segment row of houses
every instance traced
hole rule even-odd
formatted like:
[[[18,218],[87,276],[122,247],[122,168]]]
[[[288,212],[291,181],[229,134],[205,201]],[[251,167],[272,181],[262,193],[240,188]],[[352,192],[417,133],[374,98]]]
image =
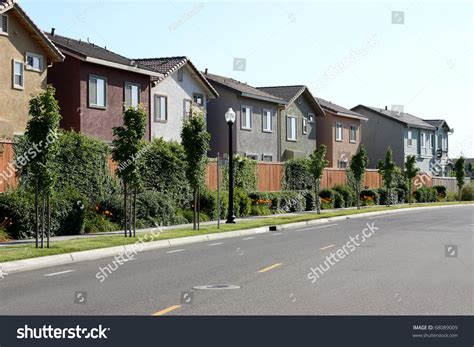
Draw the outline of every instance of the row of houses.
[[[1,71],[0,122],[0,137],[11,138],[24,132],[28,116],[28,101],[31,95],[45,89],[48,83],[55,87],[62,115],[61,128],[74,130],[109,142],[113,139],[113,127],[121,125],[124,106],[143,105],[148,117],[147,141],[159,137],[179,141],[182,124],[189,117],[192,105],[202,108],[206,115],[208,131],[212,134],[210,157],[227,152],[228,146],[227,126],[224,115],[229,106],[236,111],[234,147],[238,153],[256,160],[272,162],[307,156],[320,144],[327,145],[329,167],[346,168],[362,142],[367,147],[371,168],[375,167],[378,159],[382,158],[388,146],[393,149],[395,162],[401,167],[408,155],[416,155],[418,166],[424,171],[431,171],[440,176],[448,175],[448,135],[453,132],[443,119],[425,120],[407,113],[361,105],[349,109],[315,96],[305,85],[254,87],[231,78],[212,73],[207,68],[201,72],[188,57],[128,58],[86,40],[67,38],[54,31],[43,32],[14,0],[0,0],[0,67]]]

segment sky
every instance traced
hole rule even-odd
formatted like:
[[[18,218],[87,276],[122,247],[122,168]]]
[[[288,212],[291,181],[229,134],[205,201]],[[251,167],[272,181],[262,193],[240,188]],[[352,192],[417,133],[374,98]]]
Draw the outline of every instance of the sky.
[[[449,149],[451,157],[459,156],[474,157],[473,76],[473,24],[474,6],[472,1],[300,1],[213,1],[209,2],[106,0],[67,1],[53,0],[18,0],[23,8],[42,29],[48,31],[54,26],[57,34],[89,41],[130,58],[188,56],[199,69],[234,78],[254,86],[293,85],[307,85],[314,95],[348,108],[361,104],[383,108],[402,107],[404,111],[425,119],[445,119],[454,132],[450,137]]]

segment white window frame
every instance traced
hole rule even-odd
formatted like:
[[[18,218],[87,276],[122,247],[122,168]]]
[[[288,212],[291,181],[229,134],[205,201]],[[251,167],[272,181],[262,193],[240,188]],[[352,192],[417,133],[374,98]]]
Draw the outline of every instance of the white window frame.
[[[308,121],[309,123],[313,123],[315,118],[314,119],[315,115],[316,114],[310,113],[308,113]]]
[[[306,135],[307,133],[308,135],[308,120],[307,118],[303,116],[302,119],[302,134]]]
[[[262,131],[265,132],[269,133],[273,132],[273,114],[272,110],[268,109],[263,109],[262,112]],[[270,126],[268,129],[268,125]]]
[[[168,97],[167,95],[159,94],[154,94],[154,102],[153,115],[153,119],[155,123],[164,123],[168,121]],[[161,99],[162,99],[166,100],[164,102],[165,112],[163,112],[162,112],[161,105],[162,107],[162,103]],[[157,114],[157,107],[160,107],[160,116],[158,119]],[[164,116],[163,118],[163,114],[164,113]]]
[[[183,119],[189,119],[192,113],[192,110],[193,100],[188,98],[184,98],[183,101]]]
[[[343,140],[343,124],[340,122],[336,122],[335,125],[335,140],[339,142],[342,142]],[[338,129],[339,130],[340,128],[340,133],[339,133]],[[339,136],[340,134],[340,138]]]
[[[412,130],[409,129],[407,132],[407,145],[408,147],[412,147],[413,145],[413,135]]]
[[[12,62],[12,85],[14,89],[22,90],[24,89],[25,81],[25,76],[24,71],[25,65],[23,61],[14,59]],[[21,66],[21,84],[16,84],[15,79],[16,74],[15,72],[15,68],[16,64],[20,64]]]
[[[184,67],[180,67],[182,68],[178,69],[177,74],[177,78],[179,82],[183,82],[184,78]]]
[[[41,55],[29,52],[26,52],[25,57],[25,69],[27,70],[39,72],[42,72],[44,68],[44,57]],[[29,65],[28,63],[28,59],[29,57],[36,58],[39,60],[39,68],[34,68],[34,67]]]
[[[421,142],[420,144],[422,149],[426,149],[426,133],[422,131],[420,133],[420,142]]]
[[[247,153],[245,154],[246,158],[251,159],[257,161],[258,161],[258,154],[252,153]]]
[[[107,107],[107,78],[100,76],[92,74],[90,74],[88,80],[88,104],[89,108],[106,109]],[[96,103],[92,103],[91,100],[91,90],[90,86],[91,82],[91,79],[99,80],[103,80],[104,82],[104,105],[100,105]],[[98,93],[96,96],[96,100],[98,100]],[[97,94],[99,90],[97,87],[96,92]]]
[[[431,133],[429,135],[429,148],[432,149],[434,148],[435,136],[435,134]]]
[[[193,104],[198,106],[199,107],[204,107],[205,99],[204,100],[204,95],[199,93],[193,93]],[[195,102],[195,98],[199,98],[200,97],[202,102],[201,103],[201,104],[196,101]]]
[[[286,133],[287,141],[292,141],[296,142],[297,140],[297,117],[292,115],[288,115],[287,118],[287,126]],[[294,131],[293,131],[291,126],[293,123],[294,120]],[[290,121],[288,125],[288,120]],[[292,136],[294,133],[294,137]]]
[[[356,143],[357,141],[357,128],[358,128],[356,124],[350,124],[349,141],[351,143]],[[352,134],[354,134],[354,138],[352,135]],[[354,133],[353,132],[354,129]]]
[[[273,160],[273,154],[264,154],[266,153],[262,154],[262,161],[265,162],[272,162]],[[266,156],[268,158],[270,158],[270,160],[265,160]]]
[[[9,34],[9,16],[6,14],[0,14],[0,16],[2,19],[1,23],[0,21],[1,26],[0,27],[0,35],[8,36]],[[3,20],[6,19],[6,31],[3,31]]]
[[[125,82],[124,87],[124,102],[126,107],[130,107],[131,106],[136,107],[140,104],[141,94],[141,86],[138,84],[130,82]],[[132,104],[133,99],[132,95],[133,87],[137,87],[137,93],[138,91],[137,100],[137,104],[135,105]],[[129,86],[130,88],[130,95],[131,97],[130,104],[127,103],[126,96],[126,90]]]
[[[252,107],[244,105],[242,105],[241,108],[241,129],[246,130],[251,130],[252,128],[252,124],[253,112]],[[244,122],[244,113],[243,111],[244,109],[249,110],[249,113],[245,112],[245,125]]]
[[[338,168],[344,168],[344,169],[348,168],[349,165],[348,164],[347,160],[343,160],[339,159],[338,162]],[[342,162],[345,165],[341,165]]]

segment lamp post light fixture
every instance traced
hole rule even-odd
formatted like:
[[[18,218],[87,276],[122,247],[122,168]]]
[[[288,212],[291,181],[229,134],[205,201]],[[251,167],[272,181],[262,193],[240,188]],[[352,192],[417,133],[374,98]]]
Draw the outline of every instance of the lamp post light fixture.
[[[233,136],[232,132],[233,128],[233,124],[235,123],[236,115],[232,108],[229,108],[225,114],[225,119],[229,127],[229,134],[228,138],[229,144],[229,151],[228,155],[229,161],[229,191],[228,214],[226,223],[235,223],[234,206],[233,197],[234,199],[234,183],[233,160]]]

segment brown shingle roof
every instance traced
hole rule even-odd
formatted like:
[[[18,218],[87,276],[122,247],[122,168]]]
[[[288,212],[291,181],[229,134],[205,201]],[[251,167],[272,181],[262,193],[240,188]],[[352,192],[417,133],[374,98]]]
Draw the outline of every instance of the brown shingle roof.
[[[320,104],[325,110],[336,113],[351,115],[358,117],[367,118],[362,115],[356,112],[343,107],[321,98],[317,98]]]
[[[203,75],[213,84],[215,83],[233,90],[239,92],[243,96],[263,100],[280,104],[287,104],[284,100],[271,94],[267,93],[249,85],[228,77],[208,73]]]
[[[352,109],[359,107],[365,108],[378,113],[379,114],[391,119],[402,123],[408,125],[415,127],[433,130],[436,128],[434,126],[411,114],[404,112],[399,112],[373,107],[362,105],[357,106]]]

